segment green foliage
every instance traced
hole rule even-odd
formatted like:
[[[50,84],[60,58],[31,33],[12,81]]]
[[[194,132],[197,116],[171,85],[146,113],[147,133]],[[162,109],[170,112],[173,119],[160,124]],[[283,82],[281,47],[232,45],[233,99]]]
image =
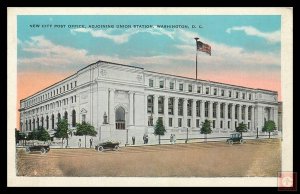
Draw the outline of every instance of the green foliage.
[[[263,132],[274,132],[272,131],[276,130],[276,126],[274,121],[270,120],[268,121],[266,121],[264,127],[262,129]]]
[[[157,118],[156,124],[154,130],[154,135],[164,135],[166,131],[165,126],[164,128],[163,122],[161,118],[159,118],[158,120]]]
[[[45,128],[41,127],[38,129],[38,140],[42,141],[46,141],[50,140],[50,136],[48,132]]]
[[[28,138],[26,139],[31,140],[38,140],[38,131],[35,129],[33,129],[33,131],[28,133]]]
[[[210,121],[206,119],[203,123],[202,121],[202,125],[200,133],[203,134],[208,134],[212,133],[211,124],[211,122]]]
[[[82,124],[78,123],[76,125],[76,131],[75,135],[80,136],[87,135],[92,136],[96,136],[97,134],[97,132],[93,126],[86,122],[82,122]]]
[[[239,123],[239,124],[236,128],[236,132],[241,132],[239,133],[246,132],[247,132],[247,125],[243,123]]]
[[[61,119],[59,122],[58,120],[57,127],[56,131],[54,135],[56,138],[63,138],[61,139],[67,138],[69,137],[69,133],[68,124],[66,119]]]

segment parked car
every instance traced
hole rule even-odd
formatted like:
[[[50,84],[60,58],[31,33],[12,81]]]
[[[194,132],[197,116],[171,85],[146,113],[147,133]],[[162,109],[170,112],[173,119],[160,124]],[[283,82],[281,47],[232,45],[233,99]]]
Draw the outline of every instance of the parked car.
[[[246,142],[245,141],[242,137],[240,133],[232,133],[234,134],[230,134],[230,138],[226,140],[228,141],[225,141],[229,144],[238,143],[242,144]]]
[[[99,143],[99,144],[95,146],[95,150],[101,152],[105,150],[106,149],[114,150],[117,151],[119,150],[119,146],[120,142],[116,141],[104,141],[106,142]]]
[[[33,152],[37,151],[35,152],[40,152],[41,154],[45,154],[50,151],[50,146],[48,145],[29,145],[31,146],[27,146],[26,145],[25,150],[27,153]]]

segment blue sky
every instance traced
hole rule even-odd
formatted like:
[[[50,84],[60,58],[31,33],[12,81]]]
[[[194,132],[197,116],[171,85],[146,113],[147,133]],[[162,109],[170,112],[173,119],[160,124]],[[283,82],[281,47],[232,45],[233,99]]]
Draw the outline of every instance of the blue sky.
[[[98,60],[104,60],[143,67],[150,70],[168,73],[188,75],[194,71],[195,57],[195,36],[212,47],[212,57],[204,53],[199,53],[198,57],[201,68],[200,73],[220,71],[241,71],[254,72],[258,71],[273,72],[280,72],[280,50],[281,42],[280,38],[281,20],[280,16],[219,16],[200,16],[119,16],[54,16],[18,16],[18,30],[17,34],[18,42],[18,72],[34,71],[43,72],[51,71],[56,72],[74,72],[87,65]],[[155,28],[146,29],[126,28],[117,29],[115,25],[136,25],[134,24],[155,25],[188,25],[188,29],[177,29]],[[115,28],[67,28],[54,28],[54,25],[92,25],[114,25]],[[34,28],[29,26],[34,24],[43,25],[52,25],[52,27],[44,27]],[[192,24],[196,26],[200,25],[204,28],[191,28]]]

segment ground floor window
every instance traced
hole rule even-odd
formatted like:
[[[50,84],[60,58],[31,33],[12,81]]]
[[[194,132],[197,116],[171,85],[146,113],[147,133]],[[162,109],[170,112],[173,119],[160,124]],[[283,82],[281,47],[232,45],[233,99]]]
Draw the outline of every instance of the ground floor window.
[[[200,126],[200,119],[196,119],[196,127],[199,128]]]
[[[191,127],[191,119],[187,119],[187,127]]]
[[[213,120],[213,128],[215,128],[215,120]]]
[[[229,130],[230,126],[230,121],[228,121],[228,126],[227,126]]]
[[[237,121],[235,121],[235,129],[237,126]]]
[[[182,127],[182,118],[178,118],[178,127]]]
[[[148,126],[153,126],[153,117],[152,116],[148,116]]]
[[[220,121],[220,128],[223,128],[223,121]]]
[[[169,118],[169,127],[172,127],[172,118]]]
[[[248,122],[248,129],[250,129],[250,122]]]

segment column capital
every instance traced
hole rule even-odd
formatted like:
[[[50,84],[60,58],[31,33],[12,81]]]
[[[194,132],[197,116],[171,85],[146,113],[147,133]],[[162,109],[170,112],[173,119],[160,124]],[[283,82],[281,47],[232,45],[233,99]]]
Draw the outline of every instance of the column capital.
[[[137,92],[133,91],[130,91],[127,93],[131,94],[135,94]]]
[[[111,92],[115,92],[115,89],[113,88],[109,88],[110,93]]]

